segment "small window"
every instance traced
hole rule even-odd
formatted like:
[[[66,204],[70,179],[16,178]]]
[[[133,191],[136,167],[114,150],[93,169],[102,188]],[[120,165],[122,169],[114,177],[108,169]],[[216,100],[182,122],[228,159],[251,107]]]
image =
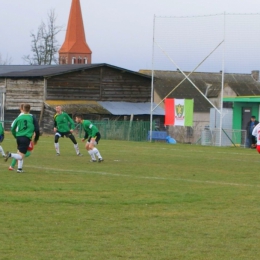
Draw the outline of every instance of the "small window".
[[[66,64],[66,62],[65,57],[61,57],[60,60],[61,65],[62,64]]]

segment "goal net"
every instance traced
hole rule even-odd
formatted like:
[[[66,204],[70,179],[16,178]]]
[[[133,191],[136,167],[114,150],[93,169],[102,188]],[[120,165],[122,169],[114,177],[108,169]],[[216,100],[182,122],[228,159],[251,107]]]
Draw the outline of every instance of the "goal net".
[[[208,130],[203,130],[201,136],[201,145],[205,145],[220,146],[227,146],[246,147],[246,142],[247,134],[246,130],[226,129],[222,129],[222,135],[221,135],[220,134],[220,129],[206,129]],[[220,143],[220,136],[221,136],[221,141]]]

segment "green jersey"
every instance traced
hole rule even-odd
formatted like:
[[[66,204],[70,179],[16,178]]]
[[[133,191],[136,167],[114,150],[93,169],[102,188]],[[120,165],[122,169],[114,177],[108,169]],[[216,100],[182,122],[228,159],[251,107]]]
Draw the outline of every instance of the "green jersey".
[[[82,123],[81,123],[86,134],[85,137],[93,137],[93,138],[95,137],[97,132],[99,132],[98,128],[94,125],[90,122],[92,121],[87,120],[83,120]]]
[[[0,123],[0,135],[3,135],[4,133],[4,129],[2,125],[2,123]]]
[[[11,131],[15,138],[16,137],[25,136],[31,139],[35,131],[35,128],[33,116],[30,114],[22,114],[18,116],[13,123],[11,129]]]
[[[54,119],[54,127],[56,127],[58,132],[65,133],[70,131],[70,130],[75,128],[75,124],[74,122],[68,114],[64,112],[60,113],[62,114],[55,114]]]

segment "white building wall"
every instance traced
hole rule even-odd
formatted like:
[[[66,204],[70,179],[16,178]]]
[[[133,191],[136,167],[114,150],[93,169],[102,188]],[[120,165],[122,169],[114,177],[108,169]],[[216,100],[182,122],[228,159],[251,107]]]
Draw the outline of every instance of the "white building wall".
[[[231,108],[224,108],[222,114],[222,128],[225,129],[232,129],[233,125],[232,126],[233,116],[233,109]],[[220,126],[220,118],[221,118],[219,113],[213,108],[211,108],[210,111],[210,121],[209,128],[212,129],[219,128]]]

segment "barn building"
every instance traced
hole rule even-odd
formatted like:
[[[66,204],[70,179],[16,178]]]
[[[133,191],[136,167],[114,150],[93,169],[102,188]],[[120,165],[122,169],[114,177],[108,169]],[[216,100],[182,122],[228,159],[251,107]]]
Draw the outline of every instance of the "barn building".
[[[19,112],[19,104],[25,102],[30,103],[32,107],[32,111],[38,118],[43,132],[47,133],[52,131],[53,125],[52,119],[55,112],[55,106],[59,105],[63,105],[65,111],[72,115],[79,112],[85,115],[90,119],[100,120],[104,118],[128,120],[132,114],[134,116],[139,115],[136,119],[149,120],[151,97],[151,77],[140,73],[127,70],[107,64],[75,64],[73,65],[59,65],[33,66],[29,65],[13,66],[0,66],[0,90],[2,94],[3,114],[0,120],[11,121],[16,117]],[[164,110],[159,108],[153,113],[160,118],[164,116]]]

